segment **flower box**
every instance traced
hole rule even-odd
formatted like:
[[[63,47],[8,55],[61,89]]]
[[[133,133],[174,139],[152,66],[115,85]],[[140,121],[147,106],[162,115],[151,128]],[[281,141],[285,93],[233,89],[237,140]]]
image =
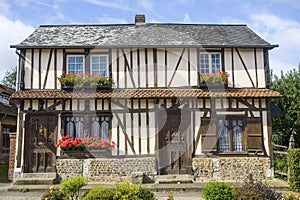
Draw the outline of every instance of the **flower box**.
[[[61,155],[60,158],[77,159],[81,159],[94,158],[94,157],[89,151],[85,150],[81,151],[71,150],[63,150]]]
[[[204,74],[199,74],[199,86],[201,89],[208,90],[223,90],[227,88],[228,88],[228,80],[229,74],[226,72],[218,72],[220,73]]]
[[[59,158],[72,158],[77,159],[96,158],[102,158],[111,157],[112,153],[111,154],[111,150],[115,148],[115,143],[98,137],[84,138],[86,139],[79,138],[75,138],[68,136],[63,136],[62,139],[59,139],[56,145],[56,147],[60,147],[62,150],[62,154]]]
[[[91,90],[108,90],[112,88],[113,80],[110,78],[102,76],[90,75],[89,74],[85,75],[64,74],[63,74],[61,77],[58,77],[58,81],[59,80],[61,84],[61,88],[64,90],[72,90],[76,89]]]

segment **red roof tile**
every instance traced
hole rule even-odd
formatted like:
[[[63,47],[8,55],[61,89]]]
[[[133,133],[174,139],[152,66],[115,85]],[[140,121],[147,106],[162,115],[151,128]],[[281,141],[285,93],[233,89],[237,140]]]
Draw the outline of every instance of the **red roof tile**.
[[[75,98],[132,98],[166,98],[179,97],[183,98],[188,97],[197,97],[201,98],[218,97],[271,97],[275,98],[277,97],[281,97],[280,93],[272,90],[266,89],[235,89],[223,91],[206,91],[199,89],[175,89],[169,88],[171,89],[114,89],[110,91],[91,91],[77,90],[72,91],[56,90],[31,90],[17,91],[10,97],[13,99],[40,99],[38,98],[47,99]]]

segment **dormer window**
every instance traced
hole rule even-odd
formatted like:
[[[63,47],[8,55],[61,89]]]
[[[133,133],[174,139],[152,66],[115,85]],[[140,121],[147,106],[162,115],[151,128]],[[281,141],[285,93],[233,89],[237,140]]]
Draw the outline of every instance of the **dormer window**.
[[[200,66],[199,64],[200,69],[200,73],[203,74],[216,73],[221,71],[221,53],[211,52],[206,52],[204,53],[200,53]]]
[[[80,74],[80,75],[84,74],[84,55],[68,55],[67,58],[67,74]]]
[[[105,76],[103,77],[108,77],[108,55],[92,55],[91,58],[91,66],[90,70],[91,74],[96,75]]]

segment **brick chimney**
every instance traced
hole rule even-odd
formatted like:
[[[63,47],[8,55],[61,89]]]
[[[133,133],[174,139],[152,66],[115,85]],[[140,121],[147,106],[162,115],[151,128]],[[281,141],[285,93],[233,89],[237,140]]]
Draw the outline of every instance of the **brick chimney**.
[[[145,24],[145,15],[143,14],[136,14],[135,17],[135,25],[140,25]]]

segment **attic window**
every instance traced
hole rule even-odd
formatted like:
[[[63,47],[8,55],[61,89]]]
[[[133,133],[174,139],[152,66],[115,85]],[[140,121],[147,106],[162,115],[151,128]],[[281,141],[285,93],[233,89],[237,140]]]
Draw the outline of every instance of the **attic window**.
[[[200,53],[200,73],[202,74],[217,73],[221,71],[221,54],[219,53],[212,53],[208,52],[206,53]]]
[[[80,75],[84,74],[84,56],[82,55],[68,55],[67,58],[67,74],[82,74]]]

